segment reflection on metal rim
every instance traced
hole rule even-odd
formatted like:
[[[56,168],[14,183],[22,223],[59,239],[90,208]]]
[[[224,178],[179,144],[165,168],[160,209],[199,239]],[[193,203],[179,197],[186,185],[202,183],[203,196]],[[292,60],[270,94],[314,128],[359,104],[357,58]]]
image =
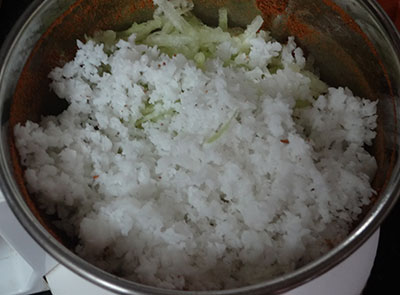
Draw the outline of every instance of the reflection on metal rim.
[[[15,77],[19,76],[31,50],[36,42],[45,31],[50,23],[74,1],[64,1],[36,0],[21,17],[4,43],[0,56],[0,92],[1,134],[2,142],[0,146],[0,186],[11,208],[21,223],[37,242],[51,255],[67,267],[83,277],[100,286],[120,294],[246,294],[279,294],[290,290],[309,281],[325,272],[340,262],[351,254],[373,234],[398,199],[400,191],[400,180],[399,165],[398,160],[392,169],[392,175],[379,196],[378,200],[365,216],[363,220],[344,241],[328,253],[311,263],[288,274],[266,282],[233,290],[194,292],[167,290],[146,286],[122,279],[97,268],[77,256],[55,239],[39,222],[26,203],[15,180],[10,161],[10,151],[8,145],[8,131],[9,105],[16,86]],[[362,17],[375,23],[377,31],[384,36],[386,41],[385,48],[390,48],[393,54],[389,57],[396,66],[396,72],[390,73],[396,94],[400,86],[394,83],[400,83],[399,61],[400,45],[399,33],[379,5],[374,0],[362,1],[348,1],[355,4],[359,15],[355,16],[353,11],[349,11],[350,15],[362,22]],[[392,150],[393,156],[397,158],[398,139],[396,134],[392,140],[395,146]],[[397,116],[393,116],[394,122],[393,133],[397,133]],[[394,106],[398,115],[400,111],[396,101]]]

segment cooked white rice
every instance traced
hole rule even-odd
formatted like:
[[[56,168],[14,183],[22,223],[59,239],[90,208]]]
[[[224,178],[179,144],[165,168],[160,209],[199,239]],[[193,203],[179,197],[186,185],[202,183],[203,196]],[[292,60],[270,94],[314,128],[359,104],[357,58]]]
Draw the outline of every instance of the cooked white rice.
[[[69,107],[61,115],[44,117],[39,124],[31,122],[15,126],[15,137],[22,163],[26,167],[25,176],[28,188],[48,214],[57,214],[60,220],[57,225],[72,235],[79,237],[78,254],[101,268],[133,280],[158,287],[195,290],[231,288],[259,282],[296,269],[325,253],[344,238],[373,192],[370,183],[376,169],[376,161],[364,148],[375,137],[376,117],[376,103],[354,96],[348,88],[328,88],[306,69],[309,65],[291,37],[285,45],[272,40],[266,32],[261,31],[245,40],[250,46],[249,55],[235,56],[235,48],[227,40],[217,48],[216,57],[206,60],[202,67],[180,54],[168,56],[155,47],[136,44],[134,34],[127,41],[119,40],[112,53],[106,54],[102,45],[89,40],[84,44],[78,41],[78,50],[73,61],[51,72],[51,87],[58,96],[68,101]],[[270,69],[275,57],[281,59],[281,67],[275,72]],[[152,104],[151,118],[142,112]],[[101,73],[98,69],[106,65],[109,70]]]

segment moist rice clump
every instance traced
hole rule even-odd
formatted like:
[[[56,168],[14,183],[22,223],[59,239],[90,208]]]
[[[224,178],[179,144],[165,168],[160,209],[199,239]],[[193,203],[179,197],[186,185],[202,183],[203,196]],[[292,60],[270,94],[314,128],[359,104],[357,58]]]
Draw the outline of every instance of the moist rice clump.
[[[51,89],[70,106],[59,115],[43,117],[39,123],[29,121],[15,126],[14,132],[29,191],[48,215],[57,215],[56,225],[70,235],[80,238],[75,252],[100,268],[138,282],[165,288],[192,290],[212,290],[232,288],[260,282],[294,270],[319,257],[344,239],[374,192],[370,185],[377,167],[376,160],[364,149],[375,138],[376,118],[376,102],[355,96],[348,88],[331,88],[320,80],[292,36],[283,45],[271,38],[268,32],[252,28],[260,19],[256,19],[239,37],[228,38],[216,44],[212,55],[182,51],[174,54],[165,50],[167,37],[144,37],[136,31],[127,38],[116,38],[112,44],[91,39],[85,42],[78,41],[75,59],[50,72]],[[193,7],[189,1],[159,1],[154,20],[166,21],[172,9],[181,17]],[[173,23],[172,35],[180,33],[180,25]],[[225,31],[213,28],[214,32],[226,37]],[[151,45],[158,39],[161,45]]]

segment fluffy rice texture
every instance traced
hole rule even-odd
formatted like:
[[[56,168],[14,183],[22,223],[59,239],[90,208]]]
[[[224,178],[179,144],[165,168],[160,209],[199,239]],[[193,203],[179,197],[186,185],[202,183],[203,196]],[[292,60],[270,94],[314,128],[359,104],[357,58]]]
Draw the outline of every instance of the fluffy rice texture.
[[[168,56],[155,47],[136,44],[134,35],[117,43],[113,54],[105,54],[102,44],[76,42],[79,49],[74,60],[51,72],[51,87],[60,98],[67,100],[69,107],[61,115],[44,117],[39,124],[31,122],[15,126],[15,137],[29,190],[48,214],[55,214],[59,217],[58,226],[80,240],[75,252],[95,265],[126,278],[158,287],[190,290],[226,289],[252,284],[289,272],[315,259],[343,240],[373,193],[370,183],[377,166],[375,160],[364,148],[375,137],[376,117],[376,103],[353,95],[348,88],[328,88],[313,99],[315,78],[305,69],[307,62],[291,37],[285,45],[271,40],[265,32],[261,31],[247,41],[251,44],[249,56],[238,57],[227,67],[223,62],[235,54],[229,43],[223,43],[218,49],[216,58],[208,59],[202,69],[182,55]],[[270,71],[271,61],[279,55],[282,65],[277,71]],[[154,118],[142,119],[150,104]],[[309,102],[304,106],[295,107],[298,100]],[[102,73],[98,70],[105,65],[110,69]]]

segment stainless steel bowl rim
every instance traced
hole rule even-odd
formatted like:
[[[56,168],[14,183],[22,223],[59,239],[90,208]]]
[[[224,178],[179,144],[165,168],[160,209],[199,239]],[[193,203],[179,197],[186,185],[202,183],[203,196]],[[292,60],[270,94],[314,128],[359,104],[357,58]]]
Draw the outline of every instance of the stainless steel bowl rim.
[[[345,240],[332,250],[315,261],[300,268],[295,271],[272,280],[242,288],[218,291],[181,291],[161,289],[139,284],[123,279],[97,268],[76,255],[60,243],[44,229],[21,197],[17,198],[12,196],[20,194],[18,188],[13,180],[13,173],[5,163],[9,162],[8,150],[5,150],[0,144],[0,188],[13,212],[26,230],[39,245],[59,262],[80,276],[99,286],[120,294],[206,294],[281,294],[306,283],[324,273],[345,259],[361,246],[377,229],[395,204],[400,194],[400,183],[399,162],[393,169],[392,176],[385,189],[380,195],[380,199],[368,213],[364,220]],[[18,20],[4,42],[0,54],[0,97],[5,78],[5,69],[9,62],[11,53],[20,39],[22,34],[29,24],[31,19],[42,9],[52,1],[50,0],[35,0],[22,15]],[[394,49],[399,57],[400,49],[400,35],[391,20],[375,0],[365,0],[363,3],[369,11],[377,16]],[[0,114],[2,114],[1,139],[7,141],[8,125],[4,117],[4,104],[0,103]]]

